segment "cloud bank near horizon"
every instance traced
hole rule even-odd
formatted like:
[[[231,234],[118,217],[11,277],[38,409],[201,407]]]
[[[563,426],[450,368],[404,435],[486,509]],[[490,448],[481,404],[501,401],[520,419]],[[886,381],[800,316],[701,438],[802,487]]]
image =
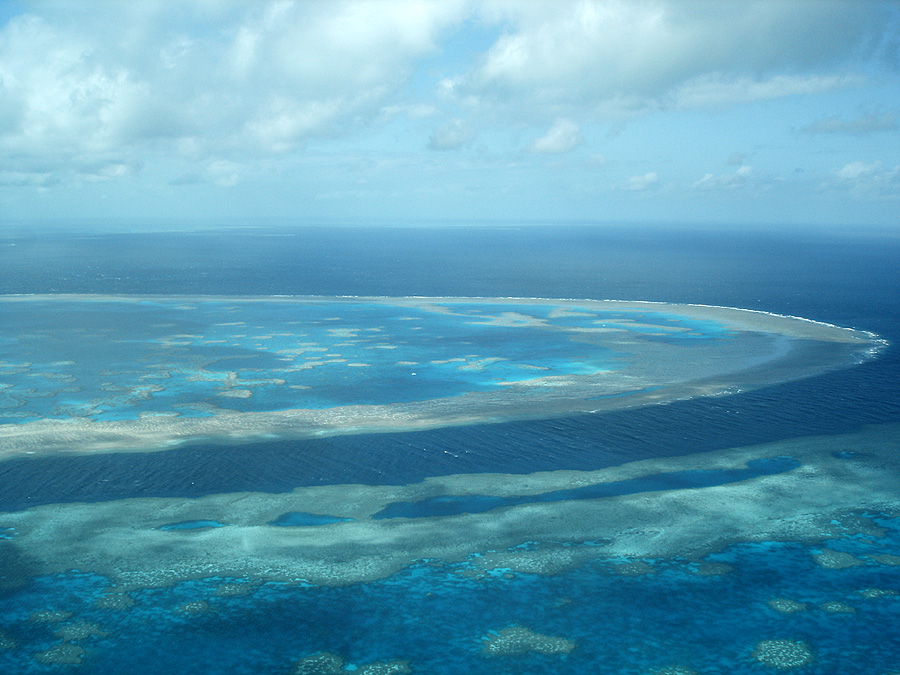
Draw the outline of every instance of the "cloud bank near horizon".
[[[285,175],[301,181],[314,171],[310,198],[333,192],[362,204],[382,204],[392,192],[408,194],[421,209],[436,193],[438,182],[477,204],[485,198],[470,177],[494,170],[485,189],[495,195],[533,192],[548,161],[565,161],[566,182],[586,206],[630,180],[633,193],[662,181],[683,195],[792,182],[797,188],[834,194],[838,182],[853,180],[844,167],[880,163],[879,192],[850,190],[856,199],[895,200],[900,192],[894,164],[859,139],[897,133],[900,10],[894,2],[816,2],[757,0],[739,3],[595,0],[564,1],[370,0],[231,2],[137,2],[28,2],[12,6],[0,29],[0,192],[41,191],[59,209],[65,199],[86,199],[100,185],[124,185],[151,204],[176,187],[203,186],[201,205],[216,190],[252,184],[286,208]],[[777,144],[783,135],[809,156],[825,154],[816,177],[797,181],[795,168],[775,151],[759,182],[738,174],[717,180],[727,156]],[[698,143],[684,167],[673,167],[680,142],[650,142],[667,128],[689,139],[711,129],[718,138]],[[768,105],[792,119],[761,119]],[[584,155],[605,157],[602,171]],[[22,199],[7,195],[14,214]]]

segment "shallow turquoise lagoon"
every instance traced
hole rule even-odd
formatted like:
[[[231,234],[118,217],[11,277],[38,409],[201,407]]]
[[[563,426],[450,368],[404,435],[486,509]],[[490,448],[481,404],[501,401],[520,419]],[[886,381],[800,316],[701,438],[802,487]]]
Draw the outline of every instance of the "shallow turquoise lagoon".
[[[80,298],[0,302],[0,421],[10,423],[47,419],[83,418],[110,421],[134,419],[141,415],[207,416],[221,409],[248,412],[410,402],[458,396],[468,392],[502,391],[503,386],[540,377],[581,376],[626,368],[634,347],[618,348],[584,336],[613,335],[685,345],[701,340],[729,340],[729,330],[718,322],[646,310],[592,311],[560,301],[526,302],[432,301],[421,305],[347,299],[293,301],[276,298],[266,301],[195,299]]]

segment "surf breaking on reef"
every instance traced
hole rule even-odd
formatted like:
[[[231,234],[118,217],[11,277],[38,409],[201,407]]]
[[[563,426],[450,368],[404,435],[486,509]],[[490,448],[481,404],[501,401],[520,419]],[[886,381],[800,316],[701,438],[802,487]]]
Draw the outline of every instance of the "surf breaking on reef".
[[[724,307],[646,302],[510,298],[133,296],[29,295],[0,297],[4,328],[0,343],[0,459],[32,454],[158,451],[193,442],[226,444],[359,433],[392,432],[597,412],[754,389],[853,365],[874,355],[885,343],[870,333],[796,317]]]

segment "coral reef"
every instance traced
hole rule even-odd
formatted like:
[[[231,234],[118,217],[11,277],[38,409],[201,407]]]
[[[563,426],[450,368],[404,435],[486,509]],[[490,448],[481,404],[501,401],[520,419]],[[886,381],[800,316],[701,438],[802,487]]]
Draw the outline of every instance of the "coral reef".
[[[829,601],[821,604],[822,611],[835,614],[843,613],[848,614],[855,613],[856,609],[851,606],[839,601]]]
[[[620,563],[612,563],[611,568],[614,573],[624,576],[641,576],[651,574],[655,574],[656,570],[649,564],[640,560],[634,560]]]
[[[95,624],[82,621],[64,626],[53,633],[57,636],[68,642],[73,642],[88,638],[92,636],[103,637],[107,636],[109,633],[103,630]]]
[[[181,604],[176,607],[176,611],[183,614],[192,615],[198,615],[205,614],[211,611],[210,606],[205,601],[199,600],[189,601]]]
[[[338,655],[327,652],[322,652],[304,657],[297,661],[290,675],[344,675],[351,671],[356,675],[399,675],[412,672],[409,662],[401,660],[368,663],[361,665],[349,664],[345,665],[344,659]]]
[[[861,596],[867,599],[873,599],[892,596],[897,596],[899,593],[895,590],[889,589],[867,588],[859,591]]]
[[[122,592],[109,592],[97,599],[94,603],[95,606],[102,609],[115,609],[119,610],[131,608],[136,604],[134,599],[126,593]]]
[[[232,597],[248,595],[254,588],[254,584],[244,583],[233,583],[229,584],[224,584],[216,588],[216,595],[223,597]]]
[[[793,613],[805,610],[807,608],[806,604],[787,598],[774,598],[767,603],[771,608],[783,613]]]
[[[843,552],[826,549],[823,549],[821,552],[813,555],[815,562],[820,566],[827,569],[837,570],[862,565],[863,562],[850,554]]]
[[[471,561],[473,565],[480,570],[510,569],[514,572],[529,574],[554,575],[562,573],[596,557],[597,551],[589,547],[563,546],[557,546],[549,545],[534,549],[511,548],[505,551],[493,551]]]
[[[35,659],[42,663],[64,665],[76,665],[81,664],[85,654],[85,650],[81,647],[72,643],[64,643],[54,646],[46,650],[35,655]]]
[[[522,626],[515,625],[503,629],[496,633],[490,634],[483,639],[483,645],[481,653],[486,656],[504,656],[519,655],[531,652],[546,654],[567,654],[575,648],[575,641],[567,639],[540,634]]]
[[[29,616],[28,620],[33,623],[57,623],[66,620],[72,616],[71,612],[60,610],[42,610],[34,612]]]
[[[344,661],[340,656],[330,653],[324,652],[303,657],[299,660],[292,671],[292,675],[338,675],[344,672]]]
[[[15,648],[17,644],[16,640],[11,636],[4,631],[0,630],[0,650],[10,650]]]
[[[813,653],[808,644],[802,641],[796,640],[774,639],[770,640],[764,640],[758,643],[752,655],[755,660],[767,666],[779,669],[789,669],[807,665],[813,661]]]

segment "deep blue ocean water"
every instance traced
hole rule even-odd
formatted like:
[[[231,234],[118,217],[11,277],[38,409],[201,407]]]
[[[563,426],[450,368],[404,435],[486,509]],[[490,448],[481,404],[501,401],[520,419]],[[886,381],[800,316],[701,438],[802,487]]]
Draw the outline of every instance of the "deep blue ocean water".
[[[0,239],[0,293],[89,293],[110,294],[482,296],[645,300],[732,306],[788,314],[875,332],[892,343],[879,357],[858,367],[748,393],[597,415],[414,432],[253,444],[254,448],[191,446],[163,453],[11,460],[0,463],[0,513],[42,504],[248,491],[284,492],[305,484],[405,484],[444,474],[602,468],[648,457],[675,456],[803,436],[848,433],[868,424],[900,423],[900,238],[826,234],[558,226],[485,228],[244,230],[190,233],[62,234],[11,233]],[[109,581],[79,572],[21,582],[8,547],[0,554],[0,630],[16,639],[16,649],[0,650],[0,672],[148,673],[289,673],[293,660],[320,651],[335,652],[354,665],[408,658],[415,673],[641,673],[679,663],[700,673],[772,673],[749,657],[754,644],[775,635],[808,642],[817,660],[795,672],[880,675],[900,666],[900,599],[861,595],[864,588],[900,589],[899,567],[868,564],[834,572],[813,564],[808,547],[787,542],[738,545],[711,557],[733,566],[731,574],[700,577],[673,561],[647,561],[657,573],[632,578],[608,573],[608,563],[599,560],[555,576],[503,573],[484,579],[460,574],[467,565],[417,565],[382,581],[337,588],[255,585],[247,595],[217,596],[222,580],[203,580],[133,593],[138,604],[126,612],[93,605]],[[110,632],[80,642],[90,655],[79,666],[45,666],[32,656],[58,643],[51,625],[26,621],[34,611],[62,605]],[[568,655],[531,655],[489,659],[479,654],[484,635],[516,622],[542,633],[575,639],[577,648]],[[887,536],[876,546],[866,539],[841,539],[825,545],[861,556],[900,548],[900,525],[886,518]],[[789,597],[807,604],[805,611],[786,615],[766,605],[771,597]],[[204,598],[213,611],[192,615],[175,608]],[[856,610],[854,614],[826,612],[821,605],[837,600]]]

